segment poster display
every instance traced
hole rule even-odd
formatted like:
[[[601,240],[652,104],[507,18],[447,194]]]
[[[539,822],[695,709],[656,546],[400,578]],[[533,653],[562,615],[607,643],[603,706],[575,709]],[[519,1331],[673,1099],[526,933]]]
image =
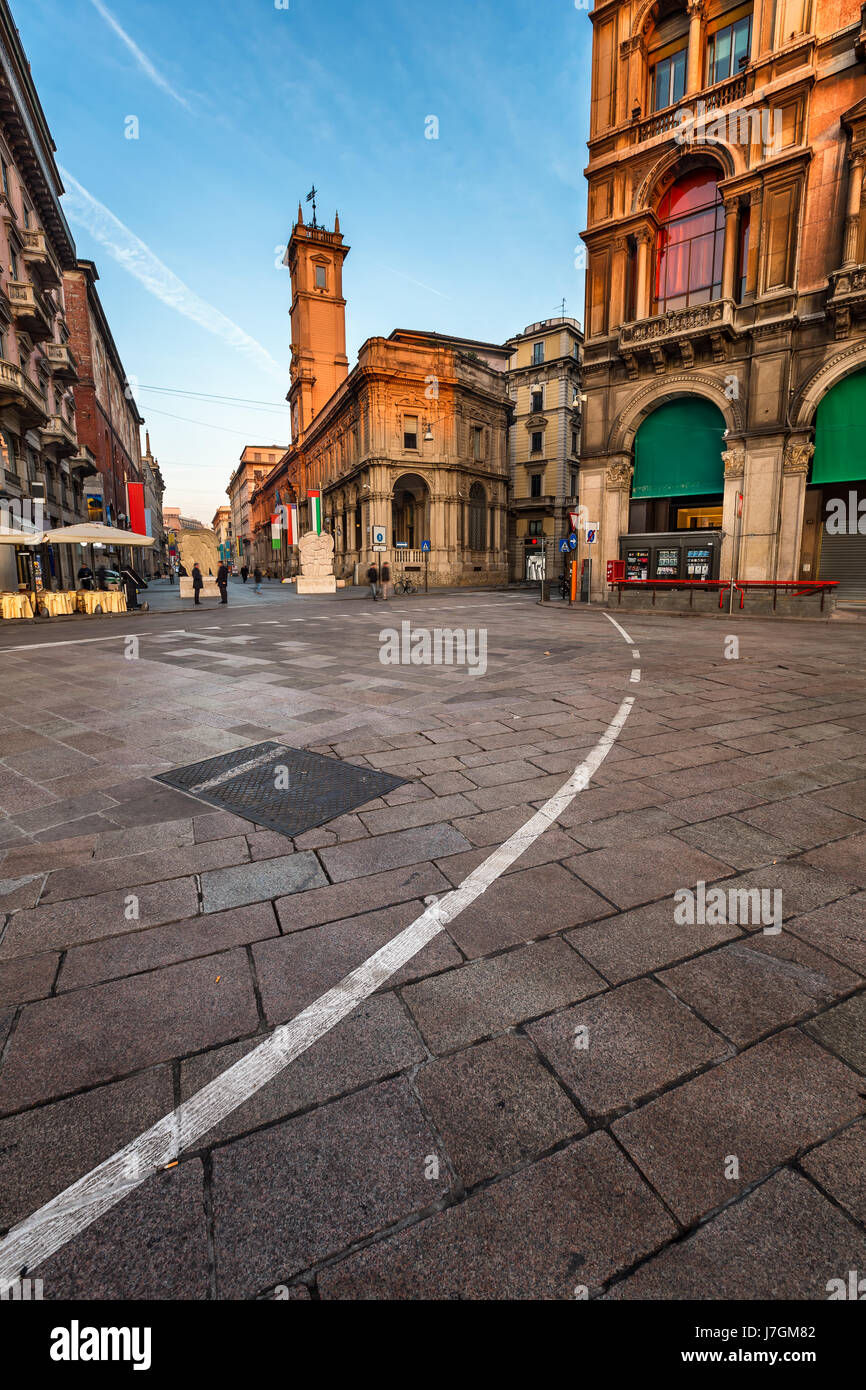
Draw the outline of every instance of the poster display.
[[[674,579],[679,577],[680,559],[680,550],[678,546],[673,548],[658,548],[655,553],[655,577],[661,579]]]
[[[686,553],[686,578],[698,580],[709,580],[711,568],[711,548],[687,548]]]
[[[647,580],[649,575],[649,549],[627,550],[625,560],[625,579],[630,580]]]

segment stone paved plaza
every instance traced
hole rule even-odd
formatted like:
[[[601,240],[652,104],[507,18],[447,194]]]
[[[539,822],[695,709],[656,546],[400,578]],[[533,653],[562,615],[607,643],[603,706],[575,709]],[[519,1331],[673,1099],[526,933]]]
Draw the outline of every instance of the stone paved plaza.
[[[600,608],[569,610],[522,592],[430,594],[380,604],[266,592],[259,601],[233,583],[229,608],[183,606],[166,590],[150,615],[4,626],[0,632],[0,1045],[0,1232],[8,1232],[170,1114],[313,1003],[462,883],[561,789],[630,699],[626,720],[585,789],[409,961],[178,1155],[133,1181],[97,1219],[79,1223],[36,1268],[48,1298],[574,1299],[827,1299],[827,1281],[866,1268],[866,666],[862,625],[631,616],[619,632]],[[268,740],[400,776],[403,786],[292,840],[153,780],[157,774]],[[487,669],[381,664],[380,631],[403,624],[486,630]],[[781,930],[676,909],[682,889],[762,889],[779,907]],[[727,636],[739,637],[739,658],[725,657]]]

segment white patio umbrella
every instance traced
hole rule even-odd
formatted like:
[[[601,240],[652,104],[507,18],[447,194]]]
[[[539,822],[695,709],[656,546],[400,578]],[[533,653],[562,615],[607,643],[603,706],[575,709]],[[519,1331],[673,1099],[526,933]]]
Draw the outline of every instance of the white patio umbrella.
[[[144,548],[152,547],[155,543],[155,538],[96,522],[84,522],[58,528],[45,532],[43,539],[47,543],[55,544],[117,546]],[[93,552],[91,548],[91,565],[94,566]]]
[[[155,538],[100,523],[91,523],[87,522],[58,528],[45,532],[43,538],[45,542],[56,544],[69,544],[141,547],[152,547],[155,543]]]

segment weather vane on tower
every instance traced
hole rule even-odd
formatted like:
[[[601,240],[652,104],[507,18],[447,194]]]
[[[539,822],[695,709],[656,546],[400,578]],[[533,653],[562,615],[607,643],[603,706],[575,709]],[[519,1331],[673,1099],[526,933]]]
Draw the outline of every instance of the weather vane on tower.
[[[316,218],[316,201],[315,201],[318,190],[317,191],[314,184],[308,194],[306,201],[312,204],[312,211],[313,215],[312,222],[312,226],[314,229],[317,225]]]

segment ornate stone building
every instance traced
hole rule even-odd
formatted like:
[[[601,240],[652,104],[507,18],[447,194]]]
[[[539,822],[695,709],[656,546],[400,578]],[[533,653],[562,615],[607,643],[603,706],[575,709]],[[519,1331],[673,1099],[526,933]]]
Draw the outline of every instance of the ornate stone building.
[[[430,584],[504,583],[507,579],[507,347],[433,333],[398,329],[388,337],[367,339],[351,372],[345,353],[345,300],[342,294],[342,266],[348,251],[336,219],[334,231],[304,224],[300,207],[285,258],[292,278],[292,359],[289,395],[292,417],[293,444],[252,498],[262,528],[281,503],[298,501],[300,531],[312,526],[309,492],[320,491],[323,526],[334,538],[336,576],[348,579],[381,557],[418,580],[427,564]],[[373,551],[375,527],[385,527],[386,551]]]
[[[672,554],[685,531],[699,531],[694,554],[705,553],[707,571],[746,579],[841,578],[841,593],[866,595],[866,539],[849,520],[866,496],[866,218],[862,205],[866,125],[866,9],[856,0],[603,0],[594,7],[587,245],[588,251],[580,496],[601,528],[592,594],[604,594],[604,560],[629,557],[632,572],[686,576],[686,550]],[[831,523],[840,498],[848,498],[848,525],[843,531]]]
[[[506,343],[510,350],[509,385],[513,414],[509,438],[510,503],[509,514],[511,527],[510,578],[519,581],[537,573],[534,563],[539,553],[547,553],[548,575],[559,567],[559,557],[554,552],[555,543],[570,531],[568,512],[578,505],[581,404],[581,373],[583,332],[577,319],[561,316],[533,323]]]

